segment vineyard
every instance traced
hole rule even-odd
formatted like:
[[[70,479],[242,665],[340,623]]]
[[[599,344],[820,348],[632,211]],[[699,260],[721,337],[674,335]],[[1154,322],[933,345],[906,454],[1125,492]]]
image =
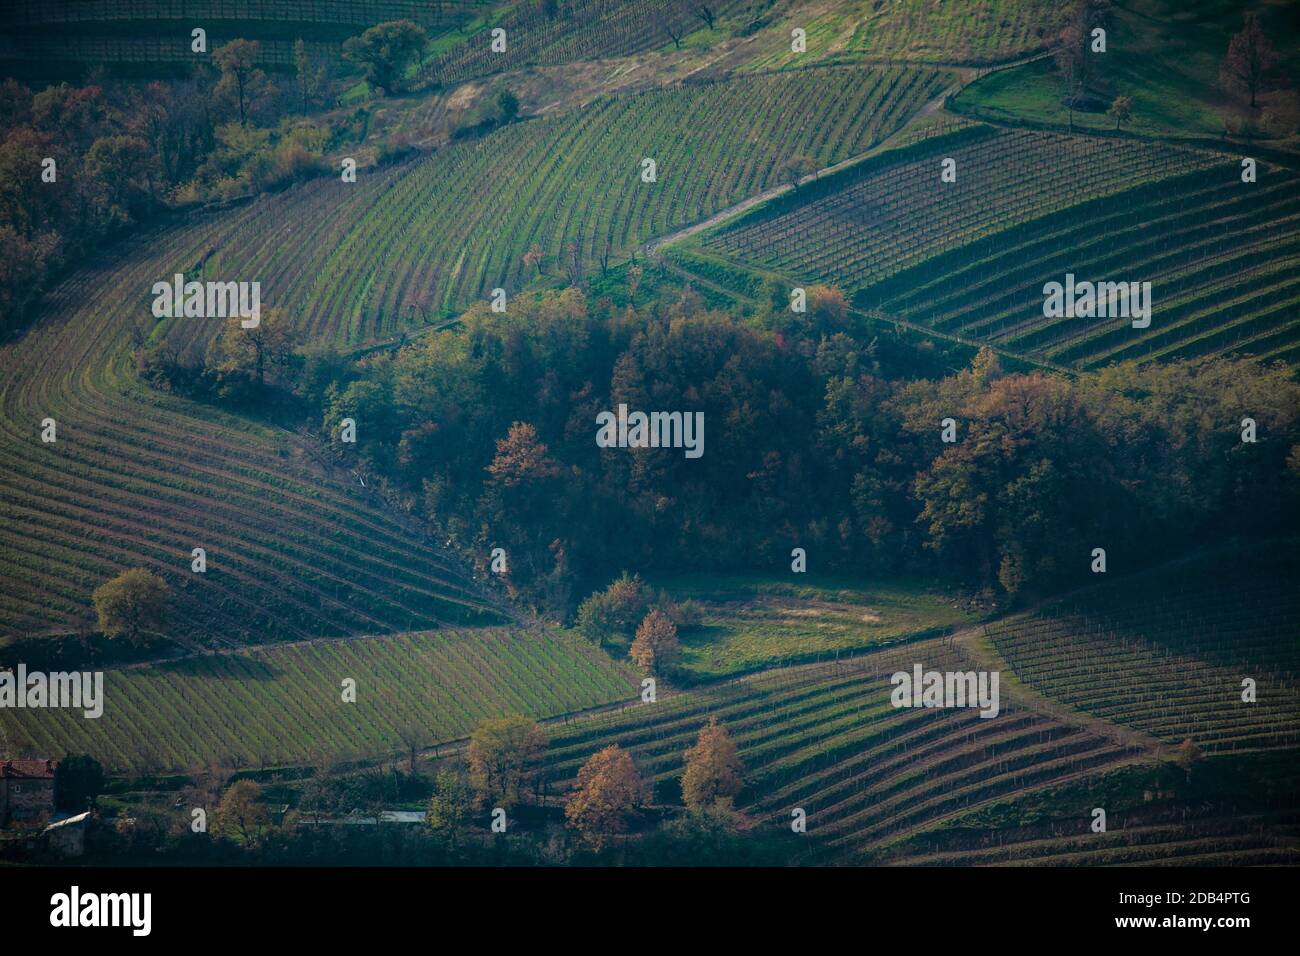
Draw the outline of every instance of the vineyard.
[[[707,25],[695,7],[672,0],[637,2],[630,0],[571,0],[548,13],[544,4],[520,3],[495,23],[422,66],[418,75],[422,82],[447,84],[528,66],[554,66],[586,60],[628,56],[668,46]],[[763,6],[740,0],[726,0],[706,6],[718,20],[731,19],[746,20],[745,11],[749,6]],[[493,52],[490,29],[505,29],[507,44],[504,52]]]
[[[1059,365],[1095,367],[1116,361],[1189,358],[1229,351],[1295,363],[1300,359],[1300,284],[1295,275],[1300,242],[1300,203],[1287,170],[1261,162],[1258,183],[1242,184],[1237,161],[1190,149],[1051,134],[975,127],[903,149],[889,165],[869,164],[821,187],[801,205],[787,199],[739,220],[704,240],[703,252],[795,278],[828,280],[847,290],[861,307]],[[1069,273],[1085,278],[1152,282],[1153,312],[1150,328],[1139,329],[1115,318],[1044,318],[1042,286]],[[940,160],[956,160],[956,183],[939,182]]]
[[[1188,738],[1208,753],[1300,745],[1300,632],[1295,628],[1300,601],[1288,576],[1246,569],[1207,578],[1198,574],[1187,579],[1147,576],[1056,604],[1038,613],[987,626],[990,639],[1021,680],[1042,693],[1105,720],[1133,727],[1173,746]],[[1242,700],[1244,678],[1253,679],[1258,700],[1250,704]]]
[[[484,0],[450,0],[427,3],[411,0],[152,0],[62,0],[48,3],[32,0],[16,0],[6,8],[7,36],[0,40],[0,60],[117,65],[188,64],[196,60],[189,31],[198,26],[207,30],[209,52],[236,38],[257,40],[261,46],[259,61],[262,66],[284,70],[293,66],[293,41],[302,37],[316,63],[337,57],[341,41],[377,23],[401,18],[417,22],[436,34],[467,23],[490,5]]]
[[[741,219],[706,240],[705,250],[786,274],[832,281],[849,293],[857,293],[948,251],[964,256],[966,245],[986,237],[1000,246],[1004,232],[1030,219],[1212,163],[1215,157],[1183,149],[1157,149],[1146,145],[976,126],[899,151],[890,163],[866,164],[819,188],[829,193],[796,204],[792,197]],[[940,182],[942,159],[955,159],[956,183]],[[897,284],[906,290],[920,279],[909,270]],[[873,303],[884,294],[873,289],[863,299]]]
[[[1003,693],[1001,714],[985,720],[973,709],[894,709],[889,703],[889,675],[920,660],[927,668],[963,670],[973,666],[960,650],[940,640],[927,640],[843,661],[779,670],[676,695],[615,714],[577,721],[553,735],[547,760],[550,778],[563,789],[589,755],[613,742],[630,752],[643,776],[656,784],[656,799],[672,801],[685,752],[709,717],[716,717],[736,742],[746,769],[746,785],[736,804],[761,827],[787,828],[794,808],[806,810],[811,855],[822,859],[851,857],[870,852],[909,831],[1011,793],[1027,791],[1139,755],[1139,749],[1009,702]]]
[[[389,755],[465,736],[483,719],[516,712],[540,718],[632,697],[637,687],[631,673],[582,642],[548,632],[483,629],[323,641],[195,657],[182,661],[111,670],[105,674],[105,713],[99,720],[84,719],[79,712],[0,710],[0,725],[12,740],[29,740],[43,753],[91,752],[113,770],[184,770],[216,761],[227,767],[262,767]],[[356,703],[344,703],[341,684],[348,677],[356,681]]]
[[[1031,866],[1136,865],[1293,865],[1300,860],[1300,811],[1296,804],[1296,750],[1210,758],[1185,767],[1164,763],[1128,765],[982,807],[893,844],[882,860],[897,865],[1027,865]],[[1106,831],[1093,832],[1093,807],[1106,809]]]
[[[869,0],[852,0],[805,16],[797,8],[788,15],[789,26],[806,29],[809,55],[842,59],[861,57],[978,65],[1000,62],[1041,50],[1061,30],[1065,9],[1044,0],[969,0],[963,3],[934,3],[929,0],[898,0],[885,4]],[[787,50],[755,59],[754,67],[793,65],[797,58]]]
[[[535,244],[543,254],[539,271],[548,279],[587,275],[605,255],[617,262],[654,235],[704,217],[776,182],[782,161],[805,152],[823,166],[864,151],[892,133],[944,84],[941,75],[926,71],[892,70],[825,70],[810,74],[765,77],[756,84],[725,82],[602,99],[578,113],[520,122],[474,142],[456,144],[414,164],[363,175],[356,185],[322,179],[252,206],[223,225],[223,234],[207,243],[201,265],[208,275],[257,277],[266,304],[291,303],[295,319],[316,339],[347,343],[391,336],[438,313],[449,314],[501,286],[511,295],[539,277],[523,258]],[[197,263],[175,254],[160,266],[162,276]],[[644,158],[656,162],[657,183],[641,181]]]
[[[16,26],[36,26],[46,24],[94,23],[124,20],[144,21],[165,20],[290,21],[308,23],[341,23],[367,26],[387,20],[406,19],[421,23],[434,23],[441,19],[474,11],[488,5],[482,0],[294,0],[9,0],[6,13],[7,23]]]
[[[292,437],[150,390],[136,379],[130,355],[130,325],[147,307],[149,286],[161,273],[151,236],[142,236],[124,262],[85,270],[59,287],[50,299],[50,316],[0,353],[7,374],[0,382],[0,581],[0,634],[11,636],[74,630],[94,624],[89,599],[94,587],[128,567],[147,567],[171,584],[173,612],[168,634],[184,641],[241,642],[406,630],[443,621],[477,621],[493,616],[462,573],[406,521],[394,516],[353,477]],[[170,252],[198,258],[212,236],[213,223],[170,238]],[[191,548],[205,547],[209,564],[206,575],[190,572]],[[57,441],[45,444],[38,433],[46,416],[57,421]]]
[[[868,293],[889,312],[1059,363],[1091,368],[1117,361],[1191,358],[1225,352],[1300,363],[1300,203],[1291,172],[1261,164],[1259,183],[1243,185],[1235,162],[1181,175],[1033,222],[894,278]],[[1150,328],[1138,329],[1112,319],[1045,319],[1042,314],[1042,284],[1069,271],[1081,277],[1139,278],[1152,282],[1153,312]]]
[[[436,621],[477,619],[482,607],[444,559],[399,519],[385,515],[355,478],[284,436],[151,391],[136,381],[129,354],[131,324],[146,315],[151,284],[178,271],[193,277],[258,280],[266,307],[285,305],[313,339],[346,342],[378,337],[420,319],[409,303],[430,290],[449,310],[500,285],[513,293],[531,279],[522,256],[535,243],[545,251],[542,267],[553,276],[577,255],[582,270],[607,250],[622,255],[656,232],[704,215],[774,181],[781,158],[805,150],[827,163],[864,149],[896,128],[942,82],[931,72],[884,70],[765,79],[773,104],[760,111],[750,89],[718,84],[605,101],[576,116],[526,122],[411,165],[368,175],[357,185],[320,180],[222,216],[199,215],[190,225],[138,236],[122,264],[83,271],[49,295],[50,317],[0,356],[15,373],[0,383],[5,451],[0,469],[0,545],[7,588],[0,602],[0,634],[69,629],[89,623],[89,591],[126,567],[145,566],[170,579],[178,596],[175,631],[182,639],[251,641],[416,629]],[[216,322],[173,320],[165,331],[179,345],[203,346],[216,332]],[[212,567],[202,578],[187,571],[193,547],[206,547]],[[642,184],[638,175],[643,155],[658,159],[659,182]],[[37,431],[46,416],[60,423],[57,444],[43,444]],[[723,117],[750,113],[754,122],[715,136]]]

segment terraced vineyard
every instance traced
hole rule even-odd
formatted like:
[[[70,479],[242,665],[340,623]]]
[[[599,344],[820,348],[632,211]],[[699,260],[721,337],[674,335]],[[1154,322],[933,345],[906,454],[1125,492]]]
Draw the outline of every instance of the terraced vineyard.
[[[703,241],[704,253],[797,278],[814,278],[839,284],[861,307],[1060,365],[1095,367],[1116,361],[1188,358],[1226,352],[1300,362],[1300,198],[1292,171],[1261,162],[1258,183],[1242,184],[1236,160],[1188,149],[1030,132],[1001,132],[975,127],[899,152],[897,161],[868,164],[801,205],[786,201],[742,218]],[[1153,282],[1151,327],[1135,330],[1126,319],[1044,318],[1043,285],[1068,273],[1082,279]],[[957,182],[939,183],[939,159],[956,159]]]
[[[634,696],[635,676],[587,644],[554,633],[487,629],[324,641],[196,657],[177,662],[111,670],[105,674],[105,716],[90,721],[74,710],[0,710],[0,724],[11,741],[29,739],[42,753],[91,752],[113,770],[184,770],[216,760],[227,767],[301,764],[324,758],[361,758],[405,752],[408,730],[415,727],[421,747],[466,736],[480,720],[517,712],[540,718]],[[356,680],[356,703],[342,702],[342,680]]]
[[[1021,680],[1044,694],[1103,719],[1130,726],[1172,745],[1189,738],[1207,752],[1237,751],[1300,745],[1300,633],[1296,624],[1300,598],[1284,575],[1240,572],[1209,582],[1199,576],[1182,585],[1177,578],[1144,579],[1106,588],[1028,616],[987,626],[993,643]],[[1244,677],[1256,681],[1257,702],[1247,703],[1241,699]]]
[[[292,302],[296,319],[317,339],[352,342],[388,336],[421,319],[411,311],[411,298],[425,293],[449,313],[500,286],[512,294],[536,277],[522,257],[535,243],[543,253],[542,269],[551,277],[571,272],[575,250],[584,275],[607,251],[616,261],[656,234],[702,218],[776,182],[782,161],[803,152],[825,165],[864,151],[896,130],[944,84],[941,76],[928,70],[827,70],[762,78],[757,84],[723,82],[603,99],[575,114],[522,122],[475,142],[458,144],[413,165],[365,175],[357,185],[321,180],[255,205],[231,220],[196,259],[171,255],[159,275],[203,262],[209,274],[258,276],[266,303]],[[642,158],[656,160],[658,182],[641,182]],[[181,334],[207,335],[191,323]]]
[[[1295,865],[1300,862],[1300,814],[1294,811],[1230,816],[1191,813],[1180,807],[1160,812],[1110,818],[1107,833],[1097,834],[1089,831],[1090,817],[1081,815],[1071,826],[1059,823],[1023,828],[1011,832],[993,831],[984,836],[989,845],[926,852],[892,861],[908,865],[967,866],[1013,865],[1048,866],[1194,865],[1224,866]]]
[[[484,0],[442,0],[434,4],[422,0],[9,0],[6,22],[12,26],[164,20],[286,21],[306,23],[342,23],[368,26],[385,20],[404,19],[425,23],[485,6]]]
[[[587,756],[613,742],[630,752],[644,777],[655,781],[660,794],[670,793],[681,772],[683,755],[709,717],[717,717],[735,739],[746,767],[746,786],[736,803],[763,827],[787,828],[793,807],[807,811],[810,853],[834,858],[867,853],[912,829],[1013,792],[1023,792],[1140,754],[1131,743],[1107,738],[1011,703],[1004,691],[1000,715],[985,720],[973,709],[894,709],[889,702],[889,675],[920,660],[928,668],[966,670],[973,666],[960,650],[935,639],[845,661],[771,672],[639,705],[619,714],[578,721],[553,737],[548,759],[549,775],[562,787],[571,782]]]
[[[1166,763],[1133,764],[1099,772],[1063,785],[1013,797],[960,815],[893,845],[881,861],[905,865],[1014,865],[1045,866],[1122,865],[1293,865],[1300,860],[1300,810],[1296,803],[1296,750],[1202,758],[1185,767]],[[1106,809],[1106,832],[1092,832],[1094,806]]]
[[[1141,361],[1188,358],[1227,352],[1300,363],[1300,196],[1293,171],[1261,164],[1258,183],[1242,184],[1236,164],[1230,163],[1177,176],[1038,220],[899,275],[866,293],[889,312],[1056,362],[1088,368],[1128,359]],[[1042,285],[1049,280],[1062,281],[1066,271],[1083,278],[1139,279],[1152,282],[1153,313],[1150,328],[1136,330],[1124,320],[1042,317]]]
[[[977,126],[917,144],[850,171],[817,187],[818,196],[797,203],[793,196],[740,219],[705,240],[705,251],[785,274],[831,281],[863,302],[875,304],[889,293],[867,288],[897,274],[907,276],[886,288],[909,289],[926,277],[947,275],[934,256],[954,250],[960,259],[969,243],[985,238],[1000,248],[1006,231],[1027,221],[1148,182],[1216,163],[1217,157],[1191,150],[1024,131],[1003,131]],[[941,183],[941,159],[956,160],[956,183]],[[934,266],[905,271],[933,260]]]

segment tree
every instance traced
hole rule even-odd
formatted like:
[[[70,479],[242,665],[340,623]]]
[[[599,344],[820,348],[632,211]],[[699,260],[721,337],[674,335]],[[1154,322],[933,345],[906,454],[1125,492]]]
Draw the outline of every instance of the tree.
[[[1108,110],[1108,115],[1115,119],[1116,126],[1115,127],[1117,131],[1122,123],[1126,123],[1132,118],[1132,102],[1131,97],[1124,95],[1119,95],[1113,101]]]
[[[1086,79],[1087,61],[1086,34],[1077,24],[1070,24],[1061,31],[1058,38],[1058,47],[1054,55],[1055,61],[1063,82],[1063,101],[1067,106],[1069,113],[1069,129],[1073,130],[1073,113],[1086,89]]]
[[[535,266],[539,277],[543,274],[542,267],[543,253],[539,245],[534,243],[523,256],[523,262],[526,267],[530,267]]]
[[[299,38],[295,42],[293,50],[295,77],[297,83],[301,109],[305,111],[315,102],[325,88],[326,68],[325,64],[317,65],[312,59],[303,40]]]
[[[162,173],[155,150],[141,138],[134,136],[112,136],[98,139],[93,143],[86,157],[85,170],[92,187],[97,219],[102,226],[113,227],[130,224],[137,216],[137,212],[146,210],[156,197],[156,187]]]
[[[391,92],[398,88],[407,68],[419,58],[427,39],[424,29],[412,21],[400,20],[381,23],[366,30],[361,36],[348,39],[343,46],[343,56],[365,69],[367,81],[378,91]]]
[[[712,807],[720,801],[732,799],[741,790],[743,769],[735,744],[724,727],[720,726],[715,716],[700,731],[695,746],[686,751],[684,772],[681,784],[684,803],[694,812]]]
[[[806,156],[796,156],[786,161],[780,168],[779,174],[781,179],[795,190],[799,188],[801,180],[817,172],[818,166],[814,160]]]
[[[235,39],[214,50],[213,57],[221,74],[217,89],[218,94],[230,96],[237,102],[241,126],[247,126],[247,112],[255,98],[259,95],[266,83],[266,74],[255,66],[260,52],[260,44],[256,41]]]
[[[625,832],[630,815],[643,803],[644,784],[630,756],[617,745],[610,745],[592,756],[579,771],[575,787],[566,802],[565,811],[566,820],[595,851],[601,851],[614,835]]]
[[[415,722],[408,722],[398,726],[398,736],[408,754],[408,772],[413,778],[416,774],[416,763],[419,750],[428,738],[423,726]]]
[[[541,758],[547,746],[545,731],[536,722],[524,716],[513,715],[482,722],[472,734],[467,754],[470,784],[474,791],[477,806],[510,808],[521,801],[526,790],[536,793],[536,777]]]
[[[671,674],[679,663],[681,654],[676,627],[665,613],[656,608],[648,613],[637,630],[629,655],[636,664],[648,673]]]
[[[463,778],[456,772],[445,768],[438,771],[426,815],[426,823],[430,829],[450,843],[456,843],[471,813],[473,802],[471,793]]]
[[[638,575],[630,576],[625,570],[622,575],[602,591],[592,593],[578,608],[577,625],[583,635],[603,648],[610,637],[616,634],[631,634],[644,615],[651,597],[649,589]]]
[[[683,29],[676,24],[672,10],[667,10],[664,15],[662,22],[665,31],[674,44],[675,49],[680,49],[680,45],[683,34]]]
[[[1243,29],[1231,38],[1228,49],[1220,68],[1220,81],[1226,85],[1244,88],[1250,95],[1250,108],[1257,108],[1257,95],[1274,75],[1279,61],[1278,53],[1262,27],[1257,12],[1246,12]]]
[[[233,376],[243,376],[254,380],[259,388],[264,387],[267,368],[287,366],[291,361],[298,342],[297,334],[283,309],[273,309],[261,316],[257,326],[245,329],[240,321],[229,320],[215,341],[208,357],[208,365],[222,380]]]
[[[698,4],[695,10],[696,15],[705,23],[706,27],[710,30],[714,29],[715,21],[715,14],[709,6],[705,4]]]
[[[92,598],[101,631],[111,639],[125,634],[128,641],[135,644],[146,631],[155,631],[162,627],[166,617],[168,589],[163,579],[147,570],[138,568],[126,571],[95,589]]]
[[[214,819],[213,832],[217,835],[236,838],[246,846],[253,847],[259,844],[269,830],[270,820],[260,787],[254,780],[242,779],[233,783],[220,800]]]
[[[105,778],[103,768],[97,760],[87,755],[67,755],[57,765],[54,778],[54,801],[57,809],[71,813],[78,813],[87,809],[103,789]]]
[[[506,125],[513,121],[518,115],[520,104],[517,96],[511,90],[503,88],[497,94],[495,100],[498,125]]]

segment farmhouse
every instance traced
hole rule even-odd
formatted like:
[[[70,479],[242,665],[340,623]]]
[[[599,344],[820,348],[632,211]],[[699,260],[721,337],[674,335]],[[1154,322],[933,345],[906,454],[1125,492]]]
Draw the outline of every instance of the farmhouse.
[[[7,760],[0,763],[0,828],[15,826],[44,826],[54,812],[54,777],[57,764],[51,760]]]

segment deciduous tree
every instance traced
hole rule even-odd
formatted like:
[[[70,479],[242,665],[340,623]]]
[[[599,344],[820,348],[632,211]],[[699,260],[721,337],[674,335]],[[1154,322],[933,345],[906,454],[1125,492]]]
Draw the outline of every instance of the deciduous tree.
[[[666,614],[656,608],[648,613],[638,628],[629,652],[631,659],[646,672],[667,675],[673,673],[682,658],[676,627]]]
[[[617,745],[610,745],[592,756],[579,771],[575,788],[566,802],[565,813],[568,824],[577,831],[585,842],[599,853],[615,835],[625,832],[631,815],[643,802],[644,784],[630,756]]]
[[[132,643],[138,642],[146,631],[155,631],[162,627],[166,618],[168,587],[161,577],[145,569],[132,569],[121,574],[94,590],[92,598],[101,631],[108,637],[124,636]]]
[[[1232,37],[1220,70],[1220,80],[1227,85],[1244,89],[1250,96],[1250,108],[1258,108],[1257,95],[1274,76],[1279,60],[1277,51],[1261,25],[1258,14],[1252,11],[1245,14],[1243,29]]]
[[[695,745],[685,753],[685,767],[681,784],[684,803],[693,811],[705,810],[721,801],[729,801],[741,790],[743,767],[734,742],[714,716],[700,731]]]
[[[419,58],[427,39],[424,29],[410,20],[399,20],[379,24],[368,29],[360,36],[351,38],[344,43],[343,56],[364,68],[368,82],[379,91],[392,92],[399,88],[406,69]]]
[[[540,760],[548,744],[545,732],[534,720],[518,715],[483,721],[473,732],[467,754],[470,781],[477,806],[502,807],[508,809],[519,803],[528,791],[535,793]]]
[[[254,847],[261,843],[269,830],[271,821],[260,786],[254,780],[242,779],[237,781],[228,788],[218,805],[213,824],[213,834],[234,838],[248,847]]]

